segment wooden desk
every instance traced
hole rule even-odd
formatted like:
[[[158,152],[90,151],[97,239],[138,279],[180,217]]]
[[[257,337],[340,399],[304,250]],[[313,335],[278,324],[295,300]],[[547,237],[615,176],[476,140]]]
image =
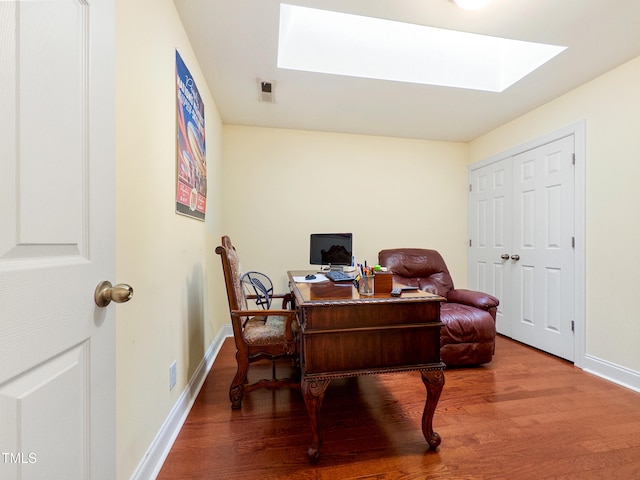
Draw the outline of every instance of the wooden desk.
[[[330,281],[318,283],[296,283],[293,279],[311,272],[303,271],[288,272],[291,291],[294,297],[301,329],[300,361],[302,372],[302,390],[312,429],[312,442],[308,450],[310,462],[317,462],[321,451],[320,409],[325,391],[332,379],[342,377],[419,370],[427,393],[422,420],[423,433],[430,448],[436,448],[442,440],[432,427],[433,416],[444,384],[444,365],[440,359],[440,303],[444,298],[421,291],[404,292],[401,297],[392,297],[387,293],[362,298],[351,283],[334,283]]]

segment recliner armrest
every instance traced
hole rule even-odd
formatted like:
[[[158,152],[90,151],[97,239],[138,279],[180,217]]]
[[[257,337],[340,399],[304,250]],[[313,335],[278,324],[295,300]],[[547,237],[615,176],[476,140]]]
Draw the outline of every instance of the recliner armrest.
[[[447,301],[453,303],[458,303],[467,305],[482,309],[487,311],[498,306],[500,301],[495,297],[486,293],[464,289],[453,289],[448,292],[447,297]]]

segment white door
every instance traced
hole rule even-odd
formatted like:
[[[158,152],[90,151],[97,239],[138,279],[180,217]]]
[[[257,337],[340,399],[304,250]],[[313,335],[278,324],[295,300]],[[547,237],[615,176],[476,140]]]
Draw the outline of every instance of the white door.
[[[497,332],[569,360],[574,358],[573,312],[574,300],[574,251],[573,247],[574,225],[574,135],[569,136],[513,156],[470,170],[469,217],[469,286],[496,296],[501,300],[496,321]]]
[[[0,417],[0,479],[115,479],[115,416],[114,307],[98,308],[94,302],[94,290],[100,281],[114,279],[114,0],[24,0],[0,2]]]
[[[570,136],[520,154],[513,157],[513,203],[514,213],[512,259],[514,265],[512,286],[517,290],[513,297],[514,322],[512,326],[513,338],[569,360],[573,360],[574,346],[573,340],[574,250],[572,245],[574,233],[574,137]]]
[[[512,163],[510,158],[490,164],[481,169],[472,170],[470,176],[469,209],[469,233],[470,237],[469,262],[470,282],[475,289],[495,296],[500,299],[505,299],[505,288],[509,288],[511,272],[510,257],[511,248],[512,190]],[[505,317],[505,302],[501,301],[497,311],[496,320],[497,331],[507,336],[511,337],[511,320]]]

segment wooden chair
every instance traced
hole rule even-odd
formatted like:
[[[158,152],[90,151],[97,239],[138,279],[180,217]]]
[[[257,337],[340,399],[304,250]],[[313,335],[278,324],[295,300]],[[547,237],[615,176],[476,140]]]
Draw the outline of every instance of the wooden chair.
[[[246,294],[242,284],[239,258],[236,250],[228,236],[222,236],[222,245],[215,250],[221,257],[236,348],[237,371],[230,387],[229,395],[233,409],[240,409],[244,393],[260,388],[276,389],[283,387],[300,388],[300,379],[276,379],[275,360],[289,358],[297,362],[299,358],[299,353],[297,333],[299,329],[295,311],[286,309],[286,304],[292,304],[291,294],[272,295],[273,298],[283,298],[282,309],[258,309],[252,310],[247,307],[247,298],[253,297]],[[250,363],[265,359],[272,360],[272,378],[259,380],[249,385],[247,378]]]

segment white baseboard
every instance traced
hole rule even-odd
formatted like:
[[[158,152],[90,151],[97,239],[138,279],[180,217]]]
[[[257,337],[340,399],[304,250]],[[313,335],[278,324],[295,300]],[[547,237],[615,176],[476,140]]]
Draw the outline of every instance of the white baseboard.
[[[156,478],[178,435],[214,362],[225,339],[233,334],[230,323],[223,326],[205,353],[204,357],[191,379],[183,391],[152,442],[140,463],[132,475],[130,480],[148,480]]]
[[[590,355],[584,355],[584,361],[583,370],[597,376],[632,390],[640,393],[640,372],[635,371],[598,358]]]

